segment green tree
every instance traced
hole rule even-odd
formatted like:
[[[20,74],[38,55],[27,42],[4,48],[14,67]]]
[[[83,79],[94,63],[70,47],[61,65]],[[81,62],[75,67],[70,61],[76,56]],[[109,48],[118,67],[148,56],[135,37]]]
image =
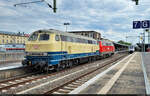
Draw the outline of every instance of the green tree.
[[[124,40],[119,40],[118,43],[128,45],[132,45],[132,43],[126,42],[122,41]]]

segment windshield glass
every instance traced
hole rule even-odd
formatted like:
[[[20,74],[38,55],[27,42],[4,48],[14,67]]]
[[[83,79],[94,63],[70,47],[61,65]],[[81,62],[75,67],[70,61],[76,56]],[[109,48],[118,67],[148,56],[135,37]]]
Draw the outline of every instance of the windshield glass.
[[[33,41],[37,40],[38,36],[39,35],[35,33],[33,34],[29,37],[29,41]]]
[[[135,47],[131,46],[130,46],[131,49]]]
[[[49,34],[41,34],[39,40],[49,40]]]

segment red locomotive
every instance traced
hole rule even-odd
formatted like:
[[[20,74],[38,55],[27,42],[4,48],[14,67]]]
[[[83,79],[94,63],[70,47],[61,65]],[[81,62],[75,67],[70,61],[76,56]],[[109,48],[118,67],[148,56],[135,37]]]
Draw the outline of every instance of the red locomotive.
[[[113,55],[115,51],[115,48],[113,43],[109,41],[104,40],[100,40],[102,41],[99,41],[99,47],[100,55],[105,57],[106,55],[106,57],[109,56]]]

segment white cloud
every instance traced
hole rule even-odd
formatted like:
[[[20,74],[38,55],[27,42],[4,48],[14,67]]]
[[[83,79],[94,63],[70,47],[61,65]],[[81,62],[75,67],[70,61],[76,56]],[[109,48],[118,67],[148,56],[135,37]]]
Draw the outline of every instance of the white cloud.
[[[13,4],[21,2],[21,1],[19,0],[1,0],[0,3],[0,13],[1,11],[0,18],[0,27],[2,30],[13,31],[18,31],[18,30],[30,33],[31,32],[40,29],[51,28],[61,30],[65,30],[65,25],[64,27],[63,23],[68,22],[72,24],[68,26],[68,30],[95,30],[99,32],[101,32],[102,36],[104,36],[111,39],[116,41],[121,39],[125,40],[125,34],[128,33],[128,35],[139,35],[140,30],[133,30],[132,27],[132,21],[135,20],[139,20],[150,19],[149,12],[150,12],[150,8],[147,6],[139,6],[141,5],[136,6],[134,2],[131,2],[131,0],[57,0],[57,13],[53,13],[52,9],[50,9],[45,3],[31,4],[26,6],[28,7],[24,7],[20,6],[14,7]],[[52,0],[47,0],[52,6],[53,4]],[[23,0],[22,2],[27,1],[35,1],[33,0]],[[147,1],[149,0],[145,0],[145,2]],[[134,41],[137,42],[137,40]],[[140,4],[142,3],[141,1]]]

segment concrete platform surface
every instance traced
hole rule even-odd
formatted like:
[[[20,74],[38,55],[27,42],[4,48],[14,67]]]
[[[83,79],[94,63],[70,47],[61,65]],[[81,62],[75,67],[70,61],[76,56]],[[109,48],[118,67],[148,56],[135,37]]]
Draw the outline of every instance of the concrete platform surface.
[[[115,64],[116,66],[112,68],[107,68],[109,69],[105,70],[107,72],[103,72],[97,75],[93,81],[92,78],[90,82],[90,80],[76,89],[72,91],[72,94],[146,94],[145,82],[144,78],[143,71],[141,63],[142,59],[141,57],[141,53],[137,52],[134,53],[126,57],[122,60],[116,64]],[[83,86],[84,88],[84,89],[82,88]],[[102,76],[97,76],[100,75]],[[88,84],[89,83],[91,84]],[[87,85],[89,86],[86,86]]]
[[[140,53],[142,54],[142,58],[144,65],[146,69],[147,76],[149,79],[150,81],[150,52],[146,52],[144,53]]]
[[[18,62],[14,63],[10,63],[0,64],[0,71],[3,70],[11,69],[16,68],[22,67],[22,66],[21,62]]]

